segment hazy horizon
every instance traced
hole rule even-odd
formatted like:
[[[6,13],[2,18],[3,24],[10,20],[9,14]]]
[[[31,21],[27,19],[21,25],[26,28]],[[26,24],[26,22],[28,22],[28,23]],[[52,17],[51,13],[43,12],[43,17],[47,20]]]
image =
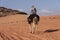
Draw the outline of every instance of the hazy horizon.
[[[4,7],[13,9],[23,11],[29,13],[30,13],[30,8],[33,4],[37,9],[37,14],[40,15],[46,16],[47,15],[59,15],[60,13],[60,0],[0,0],[0,7]]]

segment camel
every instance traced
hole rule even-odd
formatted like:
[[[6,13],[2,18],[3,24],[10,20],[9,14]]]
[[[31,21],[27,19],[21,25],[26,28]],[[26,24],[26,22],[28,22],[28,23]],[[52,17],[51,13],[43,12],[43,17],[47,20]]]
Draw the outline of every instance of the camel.
[[[31,33],[35,33],[37,29],[37,25],[39,21],[40,18],[39,17],[37,14],[32,14],[27,18],[29,25],[30,23],[29,27],[30,25],[30,31]]]

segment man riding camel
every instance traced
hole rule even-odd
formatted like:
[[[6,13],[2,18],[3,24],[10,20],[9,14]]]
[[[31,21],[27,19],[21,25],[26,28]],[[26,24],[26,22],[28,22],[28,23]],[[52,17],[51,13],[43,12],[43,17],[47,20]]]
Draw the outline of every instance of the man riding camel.
[[[34,6],[33,4],[31,8],[31,13],[27,19],[28,19],[28,23],[30,24],[30,29],[31,33],[35,33],[35,32],[37,28],[37,26],[36,26],[38,23],[40,18],[39,17],[36,13],[37,13],[37,11],[35,7]]]

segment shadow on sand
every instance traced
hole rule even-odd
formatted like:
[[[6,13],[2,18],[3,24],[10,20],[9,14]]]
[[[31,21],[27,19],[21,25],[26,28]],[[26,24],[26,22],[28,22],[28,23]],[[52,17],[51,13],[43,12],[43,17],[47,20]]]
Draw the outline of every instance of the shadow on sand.
[[[41,34],[53,32],[59,31],[60,29],[48,29],[44,31],[37,31],[36,34]]]
[[[47,29],[49,30],[45,30],[44,33],[49,32],[55,32],[60,30],[60,29]]]

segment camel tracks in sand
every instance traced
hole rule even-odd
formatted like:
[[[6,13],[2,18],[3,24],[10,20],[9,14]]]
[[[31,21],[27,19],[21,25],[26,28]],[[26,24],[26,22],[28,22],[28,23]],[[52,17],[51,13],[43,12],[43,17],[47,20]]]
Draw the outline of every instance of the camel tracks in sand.
[[[10,40],[9,37],[8,37],[3,33],[1,31],[0,35],[3,40]]]
[[[12,34],[8,34],[4,32],[2,33],[1,31],[0,35],[3,40],[23,40],[23,39],[18,37],[18,34],[17,36]]]
[[[46,33],[39,31],[37,32],[40,32],[35,34],[29,33],[24,32],[26,33],[22,33],[18,32],[18,33],[14,31],[10,32],[11,33],[4,31],[2,32],[0,32],[0,36],[2,39],[3,40],[60,40],[55,37],[57,36],[50,35],[53,33],[47,33],[46,31]],[[39,38],[39,36],[40,36],[40,37]]]

